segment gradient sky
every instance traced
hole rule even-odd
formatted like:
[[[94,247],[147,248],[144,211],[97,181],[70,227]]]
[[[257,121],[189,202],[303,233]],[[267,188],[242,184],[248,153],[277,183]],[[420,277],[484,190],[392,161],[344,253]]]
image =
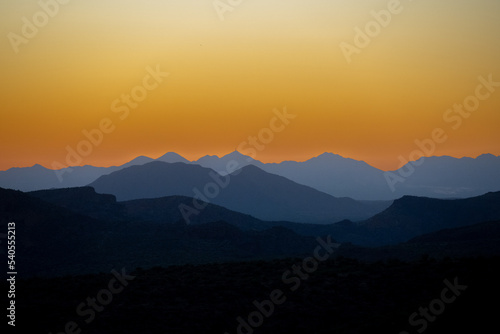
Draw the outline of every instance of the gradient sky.
[[[485,153],[500,155],[500,87],[455,130],[442,119],[446,110],[475,92],[480,75],[500,80],[500,0],[401,0],[402,9],[348,64],[339,46],[343,42],[354,44],[355,27],[364,28],[373,18],[369,11],[386,9],[390,1],[316,0],[244,0],[221,20],[211,0],[73,0],[59,7],[59,11],[15,52],[9,39],[10,32],[22,36],[23,16],[33,23],[33,16],[42,9],[36,0],[1,0],[0,5],[1,38],[0,43],[0,170],[41,164],[50,168],[55,161],[65,164],[67,146],[75,148],[84,138],[81,130],[97,128],[102,119],[110,119],[115,127],[80,163],[101,166],[122,164],[140,154],[155,158],[172,150],[192,160],[207,154],[227,154],[269,125],[276,107],[298,116],[255,156],[260,161],[305,160],[327,151],[366,162],[381,169],[394,169],[400,166],[399,156],[408,157],[415,148],[415,139],[430,138],[433,129],[442,128],[449,138],[436,146],[434,155],[475,156]],[[112,102],[142,82],[148,68],[158,66],[170,75],[122,120],[111,108]]]

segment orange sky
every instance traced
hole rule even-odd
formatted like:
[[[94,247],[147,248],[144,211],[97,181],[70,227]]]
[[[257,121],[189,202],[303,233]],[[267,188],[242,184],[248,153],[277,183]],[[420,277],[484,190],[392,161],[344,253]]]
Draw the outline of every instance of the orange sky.
[[[66,166],[67,146],[75,150],[86,138],[81,131],[99,128],[100,122],[109,120],[112,131],[103,134],[102,141],[88,148],[80,163],[104,166],[121,164],[139,155],[147,155],[154,158],[172,150],[191,160],[207,154],[223,155],[232,151],[251,136],[257,136],[270,126],[276,108],[297,116],[257,152],[256,159],[266,162],[307,159],[327,151],[367,162],[380,169],[394,169],[400,166],[399,155],[408,158],[416,147],[414,140],[430,138],[434,128],[442,128],[449,138],[436,146],[433,155],[476,156],[486,152],[500,155],[500,86],[490,93],[471,114],[454,130],[457,120],[447,122],[442,118],[447,109],[475,94],[481,76],[500,82],[500,42],[500,2],[493,0],[400,1],[398,13],[372,37],[370,43],[347,61],[340,46],[342,42],[355,46],[355,27],[363,28],[375,19],[369,12],[387,10],[390,1],[264,0],[244,1],[220,18],[211,1],[187,0],[89,0],[48,7],[53,17],[43,13],[37,0],[5,0],[0,3],[0,19],[3,38],[0,42],[0,170],[39,163],[50,168],[56,162]],[[123,118],[124,110],[116,112],[111,105],[118,99],[115,109],[127,105],[120,101],[122,95],[144,92],[144,78],[157,67],[170,75],[157,82],[148,77],[145,84],[156,87]],[[24,27],[32,36],[23,35],[24,17],[30,22],[42,19],[36,33]],[[53,5],[57,0],[41,0]]]

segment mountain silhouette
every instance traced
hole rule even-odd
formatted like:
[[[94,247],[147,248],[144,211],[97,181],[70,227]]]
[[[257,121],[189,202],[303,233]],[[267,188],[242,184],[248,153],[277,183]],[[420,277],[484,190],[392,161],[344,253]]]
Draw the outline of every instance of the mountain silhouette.
[[[339,255],[372,260],[392,258],[413,259],[424,254],[434,254],[438,256],[459,256],[499,254],[500,191],[472,198],[452,200],[433,199],[407,196],[397,200],[386,210],[365,221],[357,222],[346,221],[325,225],[292,223],[283,221],[267,222],[210,203],[189,225],[182,222],[178,205],[192,203],[192,198],[178,196],[117,202],[113,195],[98,194],[91,187],[56,189],[26,193],[0,188],[0,225],[5,229],[8,222],[15,221],[17,233],[21,236],[15,246],[23,274],[45,276],[88,273],[108,270],[111,262],[114,266],[143,267],[162,265],[255,259],[308,255],[316,244],[315,237],[328,235],[344,244],[339,251]],[[255,166],[250,173],[262,173]]]
[[[146,156],[139,156],[120,166],[102,167],[96,167],[88,165],[82,166],[67,167],[57,170],[52,170],[37,164],[31,167],[19,168],[12,168],[5,171],[0,171],[0,187],[16,190],[27,191],[32,191],[56,188],[62,188],[79,187],[84,186],[94,181],[101,176],[132,166],[145,164],[155,160]],[[176,153],[170,152],[156,159],[156,160],[170,163],[180,162],[189,163],[189,161]]]
[[[312,187],[336,197],[348,197],[358,200],[392,200],[406,195],[439,198],[464,198],[477,196],[490,192],[500,190],[500,157],[489,154],[484,154],[475,158],[456,158],[444,156],[438,157],[426,157],[409,163],[397,170],[386,172],[371,166],[365,162],[343,157],[332,153],[324,153],[316,157],[303,162],[288,161],[264,164],[249,157],[244,156],[237,152],[219,158],[215,156],[205,157],[194,163],[201,163],[219,172],[223,172],[226,164],[231,160],[237,161],[241,166],[254,165],[270,173],[282,176],[298,183]],[[387,175],[404,176],[392,189],[386,179]]]
[[[177,195],[192,197],[198,196],[200,200],[213,203],[235,211],[251,215],[259,219],[272,221],[283,220],[295,222],[318,223],[330,223],[346,219],[359,220],[370,217],[381,211],[381,207],[375,207],[347,198],[336,198],[313,188],[296,183],[283,177],[268,173],[252,165],[247,166],[226,177],[222,177],[213,170],[196,165],[188,165],[179,163],[169,164],[157,161],[140,166],[135,166],[101,177],[89,185],[100,193],[106,193],[115,195],[119,201],[148,198],[154,198]]]
[[[358,200],[384,201],[397,199],[405,195],[439,198],[464,198],[478,196],[488,192],[500,191],[500,157],[485,153],[477,158],[427,157],[409,163],[397,170],[385,172],[360,161],[347,158],[331,153],[325,153],[303,162],[288,161],[266,164],[235,151],[222,157],[206,156],[192,162],[173,152],[169,152],[156,160],[171,163],[180,162],[210,168],[223,175],[230,173],[235,169],[253,165],[267,172],[285,177],[297,183],[311,187],[336,197],[348,197]],[[86,186],[102,176],[135,165],[141,165],[155,160],[147,157],[141,156],[121,166],[103,167],[85,166],[64,168],[55,172],[39,165],[23,168],[12,168],[6,171],[0,171],[0,187],[25,191]],[[391,186],[387,179],[397,178],[397,182]]]
[[[500,157],[489,154],[483,154],[474,159],[465,157],[459,159],[447,156],[437,157],[428,157],[422,158],[413,163],[409,163],[394,172],[398,175],[412,174],[402,183],[395,184],[395,194],[400,196],[408,194],[416,196],[421,196],[439,198],[463,198],[477,196],[490,192],[500,191]]]
[[[0,188],[0,225],[3,231],[7,231],[7,222],[14,222],[16,234],[16,265],[22,269],[21,275],[28,275],[35,274],[44,275],[50,272],[68,273],[85,272],[87,267],[92,267],[94,251],[98,249],[101,241],[101,236],[111,230],[111,226],[90,217],[76,213],[68,209],[47,202],[19,191]]]
[[[201,158],[196,161],[193,161],[192,163],[208,168],[212,169],[222,175],[226,175],[232,173],[234,170],[233,165],[238,169],[240,169],[249,165],[253,165],[265,170],[266,164],[252,158],[244,155],[237,151],[236,151],[221,157],[208,155]]]
[[[500,191],[470,198],[450,200],[410,196],[406,196],[394,201],[392,205],[378,214],[368,219],[358,222],[354,222],[347,220],[332,224],[322,225],[315,225],[299,224],[287,227],[302,235],[331,235],[338,241],[342,243],[351,243],[359,246],[376,247],[403,243],[421,235],[428,234],[443,230],[461,228],[481,223],[500,220]]]
[[[189,163],[189,161],[180,155],[174,152],[169,152],[156,159],[158,161],[166,162],[171,163],[181,162],[185,163]]]
[[[261,231],[243,231],[237,227],[221,220],[197,225],[187,225],[183,223],[165,223],[138,221],[134,218],[124,221],[101,220],[80,214],[70,209],[47,202],[33,195],[51,197],[53,201],[61,201],[59,194],[64,193],[59,190],[49,196],[45,193],[27,194],[22,192],[0,188],[0,226],[6,231],[8,222],[15,222],[18,239],[16,243],[16,261],[19,268],[23,268],[19,276],[53,276],[83,274],[109,271],[110,267],[145,268],[190,263],[204,263],[222,261],[237,261],[257,259],[268,259],[292,256],[306,256],[317,243],[314,237],[301,236],[283,227],[274,227]],[[91,188],[66,190],[75,194],[79,192],[95,199],[94,204],[102,201],[112,205],[113,197],[92,194]]]
[[[364,162],[342,157],[342,156],[330,153],[325,153],[321,155],[303,162],[286,161],[280,163],[266,164],[263,169],[271,173],[281,175],[301,184],[307,185],[337,197],[349,197],[360,200],[390,200],[396,198],[391,192],[384,178],[383,171],[371,166]]]
[[[101,220],[118,221],[130,220],[126,208],[122,203],[117,203],[115,195],[105,194],[99,194],[91,187],[77,187],[70,188],[43,190],[35,191],[26,193],[32,196],[41,199],[46,202],[68,209],[76,213]]]
[[[172,196],[148,199],[142,199],[118,202],[114,195],[96,193],[92,187],[80,187],[76,188],[54,189],[30,192],[29,195],[39,198],[47,202],[69,209],[77,213],[101,220],[122,221],[140,221],[173,224],[184,220],[179,208],[180,205],[192,205],[193,198],[182,196]],[[218,221],[225,221],[243,230],[264,230],[278,225],[282,226],[294,224],[285,222],[279,223],[264,222],[249,215],[239,213],[214,204],[202,203],[207,206],[198,215],[191,217],[190,224],[203,224]]]
[[[420,197],[405,196],[395,201],[389,208],[369,219],[357,224],[365,230],[365,234],[370,235],[377,245],[389,243],[404,242],[416,236],[437,231],[444,229],[461,227],[489,221],[500,220],[500,192],[493,192],[481,196],[464,199],[449,200]]]

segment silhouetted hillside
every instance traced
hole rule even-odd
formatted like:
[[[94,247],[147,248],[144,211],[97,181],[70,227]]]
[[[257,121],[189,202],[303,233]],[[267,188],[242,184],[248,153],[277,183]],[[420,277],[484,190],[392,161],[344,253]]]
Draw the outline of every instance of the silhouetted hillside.
[[[101,236],[109,231],[111,226],[97,220],[49,203],[23,193],[22,192],[0,188],[0,225],[3,231],[7,231],[7,222],[15,222],[16,228],[16,261],[20,275],[26,275],[52,273],[86,273],[94,260],[93,253],[99,246]],[[3,255],[7,250],[2,248]]]
[[[37,164],[31,167],[17,168],[11,168],[5,171],[0,171],[0,187],[16,190],[27,191],[34,191],[55,188],[82,187],[94,181],[101,176],[132,166],[145,164],[154,161],[154,159],[144,156],[139,156],[120,166],[102,167],[97,167],[88,165],[67,167],[62,166],[54,166],[55,170],[46,168]],[[175,153],[170,152],[156,159],[156,160],[171,163],[182,162],[187,163],[190,161]]]
[[[437,259],[467,257],[474,256],[500,256],[500,221],[475,224],[464,227],[445,229],[415,237],[404,243],[383,246],[374,248],[362,247],[348,243],[343,244],[337,253],[338,255],[358,259],[364,261],[376,261],[392,259],[396,258],[405,261],[413,261],[424,258],[432,257]]]
[[[106,270],[111,266],[141,267],[164,266],[177,264],[221,262],[240,260],[263,259],[302,255],[309,251],[316,243],[315,238],[302,236],[283,228],[274,228],[262,231],[243,231],[232,225],[224,222],[217,222],[200,225],[187,225],[183,223],[166,223],[135,221],[115,221],[99,220],[85,216],[18,191],[0,189],[0,222],[5,231],[8,222],[12,221],[16,223],[16,231],[19,236],[16,250],[20,275],[56,276],[61,275],[93,273]],[[90,197],[96,198],[90,188],[66,189],[67,194],[85,193]]]
[[[367,229],[374,239],[378,240],[378,244],[404,242],[416,236],[448,228],[452,228],[476,224],[477,223],[491,221],[500,219],[500,192],[495,192],[476,197],[466,199],[446,200],[406,196],[395,201],[388,209],[365,221],[358,223],[361,227]]]
[[[11,190],[0,189],[0,221],[4,229],[8,221],[14,221],[20,238],[16,249],[22,275],[50,276],[91,273],[107,270],[108,266],[146,267],[261,259],[303,255],[316,244],[315,237],[328,235],[344,244],[337,252],[342,255],[369,260],[393,258],[416,259],[427,253],[437,257],[499,254],[498,225],[491,223],[472,226],[478,221],[491,220],[499,215],[498,200],[500,193],[490,193],[479,197],[462,200],[441,200],[407,197],[397,200],[390,208],[373,218],[359,223],[348,221],[327,225],[302,224],[286,222],[266,222],[213,205],[208,205],[189,226],[180,220],[179,204],[190,203],[193,199],[185,197],[173,197],[117,202],[113,196],[96,194],[91,187],[42,191],[29,194]],[[462,230],[447,230],[402,244],[398,244],[425,233],[464,226],[469,228]],[[378,248],[363,248],[358,246],[385,246]]]
[[[500,219],[500,193],[490,193],[475,198],[452,200],[441,200],[406,196],[400,199],[383,212],[368,220],[356,223],[346,220],[338,223],[325,225],[292,223],[284,221],[261,221],[251,216],[232,211],[216,205],[197,202],[205,208],[195,215],[190,216],[191,224],[200,224],[223,220],[243,230],[264,230],[274,226],[282,226],[304,236],[318,236],[331,235],[341,242],[347,242],[362,246],[380,246],[404,242],[420,235],[445,229],[471,225],[482,222]],[[115,203],[113,196],[97,194],[89,188],[77,188],[75,189],[57,189],[31,193],[55,204],[61,205],[81,213],[100,219],[146,221],[162,223],[172,223],[183,221],[179,205],[192,206],[193,198],[174,196],[155,199],[144,199]]]
[[[41,199],[45,201],[71,210],[77,213],[98,219],[105,220],[126,220],[130,219],[123,204],[117,202],[114,195],[96,193],[92,187],[80,187],[76,188],[70,188],[43,190],[31,192],[27,194]]]
[[[121,221],[136,221],[166,223],[175,223],[184,222],[184,218],[179,207],[184,206],[193,206],[193,198],[182,196],[172,196],[149,199],[141,199],[121,202],[117,202],[115,195],[99,194],[91,187],[53,189],[27,193],[50,203],[64,207],[78,213],[102,220]],[[276,226],[284,226],[292,228],[302,225],[286,222],[270,222],[262,221],[251,216],[232,211],[220,206],[199,201],[204,208],[194,215],[190,215],[190,224],[201,224],[218,221],[225,221],[243,230],[264,230]]]
[[[483,241],[490,240],[500,240],[500,221],[495,221],[493,222],[486,222],[463,227],[451,229],[446,229],[436,232],[419,236],[411,239],[407,243],[428,243],[435,242],[433,243],[442,242],[448,243],[455,242],[466,242],[479,240]],[[500,241],[498,245],[500,248]]]
[[[365,162],[343,157],[332,153],[325,153],[303,162],[285,161],[278,163],[263,163],[236,151],[221,157],[206,156],[192,162],[173,152],[170,152],[155,160],[169,163],[176,163],[180,162],[210,168],[224,175],[228,173],[228,168],[242,168],[249,165],[254,165],[267,172],[285,177],[297,183],[311,187],[336,197],[348,197],[358,200],[392,200],[406,195],[436,198],[462,198],[478,196],[487,192],[500,191],[500,157],[485,153],[476,158],[426,157],[409,163],[398,170],[386,172],[371,166]],[[156,159],[140,156],[121,166],[104,167],[84,166],[69,167],[56,171],[45,168],[39,165],[23,168],[13,168],[0,172],[0,187],[29,191],[53,188],[77,187],[88,185],[101,176],[135,165],[143,165]],[[386,177],[393,181],[402,175],[405,177],[391,186]]]
[[[235,211],[251,215],[262,220],[281,220],[312,223],[330,223],[346,219],[358,220],[370,217],[380,211],[381,207],[375,207],[346,198],[336,198],[306,186],[300,185],[283,177],[267,173],[256,167],[250,165],[227,177],[222,177],[212,170],[195,165],[178,164],[170,164],[159,162],[154,162],[140,166],[135,166],[101,177],[90,185],[95,188],[97,192],[114,194],[119,201],[146,198],[153,198],[176,195],[193,197],[219,205]]]

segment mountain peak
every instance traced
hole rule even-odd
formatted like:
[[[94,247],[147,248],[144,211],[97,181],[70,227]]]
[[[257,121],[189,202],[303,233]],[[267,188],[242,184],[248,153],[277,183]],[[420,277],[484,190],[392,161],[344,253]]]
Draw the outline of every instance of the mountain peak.
[[[146,156],[139,156],[137,157],[125,164],[120,167],[124,168],[136,165],[142,165],[155,160],[151,158]]]
[[[325,152],[323,153],[316,157],[319,157],[317,158],[324,157],[322,158],[327,157],[341,157],[343,156],[330,152]]]
[[[325,152],[318,156],[310,159],[307,161],[310,162],[323,163],[328,162],[332,163],[333,162],[335,163],[349,165],[356,164],[360,165],[361,164],[372,167],[369,164],[364,161],[350,158],[337,154],[329,152]]]
[[[311,159],[309,160],[319,160],[323,161],[327,160],[334,161],[348,160],[352,160],[354,159],[346,158],[338,154],[333,153],[329,152],[324,152],[326,153],[323,153],[318,156]]]
[[[488,153],[484,154],[482,154],[477,157],[476,159],[491,159],[498,158],[498,157],[492,154]]]
[[[155,160],[165,162],[171,163],[178,162],[182,162],[186,163],[189,162],[189,161],[180,155],[174,152],[168,152]]]
[[[153,159],[149,157],[144,155],[141,155],[139,156],[132,160],[132,161],[135,160],[144,160]]]
[[[237,157],[246,156],[244,155],[238,151],[236,150],[234,151],[233,151],[230,153],[224,156],[225,157]]]
[[[48,169],[43,166],[39,164],[36,164],[34,165],[30,168],[41,170],[45,170]]]
[[[221,159],[216,155],[206,155],[201,157],[197,160],[193,162],[196,162],[208,159]]]
[[[224,156],[223,158],[230,158],[235,160],[239,160],[244,159],[248,162],[252,162],[256,161],[256,160],[249,156],[243,154],[236,150]]]

